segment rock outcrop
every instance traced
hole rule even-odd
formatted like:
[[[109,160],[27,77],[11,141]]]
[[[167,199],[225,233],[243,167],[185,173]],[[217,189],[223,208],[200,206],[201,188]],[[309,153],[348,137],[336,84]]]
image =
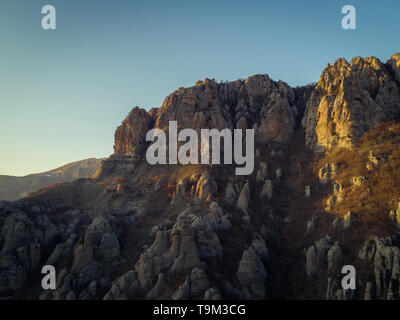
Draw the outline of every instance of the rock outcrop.
[[[249,181],[246,181],[240,193],[236,204],[236,208],[240,210],[244,213],[244,217],[245,217],[247,221],[249,217],[248,214],[248,210],[250,199],[250,188]]]
[[[261,198],[263,198],[265,197],[269,200],[271,200],[273,195],[273,184],[271,180],[267,179],[264,184],[261,193]]]
[[[332,238],[328,236],[320,239],[307,249],[306,254],[306,273],[309,277],[315,275],[327,262],[327,254],[332,245]]]
[[[129,151],[136,155],[136,156],[140,156],[143,151],[146,144],[146,135],[149,130],[153,127],[154,123],[154,119],[151,114],[152,113],[138,107],[135,107],[124,120],[120,126],[116,129],[115,135],[114,152],[117,153]]]
[[[385,238],[372,237],[367,239],[359,252],[359,258],[370,264],[374,271],[374,283],[366,286],[366,296],[371,300],[373,296],[377,299],[381,299],[394,298],[399,299],[400,292],[393,292],[393,283],[397,283],[400,279],[400,249],[398,245],[396,245],[397,239],[391,237]],[[375,292],[372,291],[372,285],[375,289]]]
[[[130,154],[137,158],[143,155],[144,148],[147,144],[145,139],[147,131],[153,128],[158,128],[168,132],[169,121],[177,121],[178,129],[191,128],[197,130],[209,128],[221,130],[227,128],[255,129],[256,140],[263,145],[271,142],[288,143],[295,130],[297,113],[295,93],[286,83],[273,81],[266,75],[256,75],[244,80],[239,80],[228,83],[218,83],[213,80],[207,79],[197,82],[195,86],[187,88],[181,88],[166,97],[160,109],[153,109],[148,112],[137,107],[133,109],[116,131],[114,149],[115,153],[125,153]]]
[[[350,148],[367,131],[383,121],[397,118],[400,113],[400,96],[399,85],[391,75],[391,71],[380,61],[375,57],[365,58],[356,57],[349,63],[343,58],[339,59],[332,65],[327,65],[309,99],[302,123],[305,130],[306,145],[315,151],[319,152],[336,147]],[[390,61],[391,65],[397,69],[398,56],[394,55]]]
[[[399,53],[392,55],[388,62],[387,62],[390,67],[394,73],[396,81],[397,81],[399,85],[400,81],[400,53]]]
[[[250,247],[246,250],[245,250],[239,264],[238,270],[236,275],[241,286],[241,293],[243,298],[248,299],[261,299],[265,298],[265,281],[267,277],[267,273],[261,260],[256,252],[253,247]]]

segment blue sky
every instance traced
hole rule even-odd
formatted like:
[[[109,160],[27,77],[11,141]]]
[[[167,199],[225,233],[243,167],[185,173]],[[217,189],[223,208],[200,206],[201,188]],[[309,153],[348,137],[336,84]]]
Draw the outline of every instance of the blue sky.
[[[160,106],[166,96],[178,87],[193,85],[195,81],[209,77],[218,80],[233,80],[247,77],[253,74],[266,73],[276,80],[282,79],[293,86],[317,81],[325,65],[341,57],[350,59],[354,56],[376,56],[384,61],[391,55],[400,51],[399,33],[400,27],[400,2],[396,0],[300,1],[238,1],[232,0],[192,1],[76,0],[0,0],[0,174],[21,175],[48,170],[72,161],[93,157],[104,157],[112,153],[115,129],[134,106],[148,108]],[[45,31],[41,29],[41,7],[50,3],[56,8],[57,30]],[[356,7],[357,13],[357,30],[342,30],[341,25],[341,8],[348,3]]]

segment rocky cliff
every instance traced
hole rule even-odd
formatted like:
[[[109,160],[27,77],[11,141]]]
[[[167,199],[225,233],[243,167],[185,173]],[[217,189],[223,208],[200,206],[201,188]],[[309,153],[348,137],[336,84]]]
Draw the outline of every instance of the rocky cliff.
[[[381,122],[399,118],[400,103],[399,96],[398,69],[398,55],[394,55],[386,66],[379,59],[372,57],[364,59],[360,57],[353,58],[350,63],[343,59],[339,59],[332,65],[327,65],[320,78],[308,102],[302,123],[305,129],[306,139],[306,145],[316,151],[321,151],[337,147],[350,148],[366,132]],[[396,77],[391,76],[396,73]]]
[[[213,80],[207,79],[196,82],[195,86],[187,88],[181,88],[166,97],[161,107],[147,112],[143,109],[134,108],[115,133],[115,143],[114,148],[115,152],[120,152],[136,150],[141,150],[145,142],[145,133],[152,128],[159,128],[167,131],[169,121],[176,120],[178,124],[178,130],[185,128],[199,129],[204,128],[215,128],[220,130],[224,128],[256,128],[256,138],[262,146],[271,142],[288,143],[293,134],[298,116],[297,100],[293,89],[283,82],[275,82],[266,75],[256,75],[246,79],[227,83],[218,83]]]
[[[209,79],[199,81],[192,87],[179,89],[168,96],[161,107],[148,111],[135,107],[115,132],[114,154],[104,161],[92,178],[44,189],[16,202],[2,204],[0,211],[0,296],[4,298],[67,299],[399,299],[400,249],[399,237],[400,209],[400,129],[399,53],[385,64],[374,58],[355,58],[349,63],[343,58],[327,66],[317,84],[296,88],[272,80],[266,75],[258,75],[228,83],[219,83]],[[146,131],[153,128],[167,129],[170,120],[176,120],[180,128],[255,128],[255,171],[250,176],[236,176],[231,165],[149,165],[143,158],[148,144],[145,140]],[[40,267],[46,264],[54,265],[57,271],[57,290],[42,290]],[[357,271],[356,290],[342,289],[343,265],[353,265]]]

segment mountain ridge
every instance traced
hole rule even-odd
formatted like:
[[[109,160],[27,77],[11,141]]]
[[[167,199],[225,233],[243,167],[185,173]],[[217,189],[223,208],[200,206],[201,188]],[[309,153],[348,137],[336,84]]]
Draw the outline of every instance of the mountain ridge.
[[[88,178],[93,174],[103,159],[89,158],[88,159],[80,160],[69,163],[54,169],[43,172],[30,174],[22,176],[0,175],[0,200],[16,200],[25,196],[32,192],[36,191],[40,188],[54,183],[69,182],[75,179],[82,178]]]
[[[219,84],[209,79],[196,82],[195,86],[179,89],[168,95],[160,108],[146,111],[135,106],[115,132],[114,154],[102,161],[93,177],[44,189],[16,202],[0,205],[0,296],[4,298],[60,299],[75,300],[110,299],[400,299],[399,283],[400,279],[400,92],[398,80],[400,54],[395,54],[385,64],[374,58],[354,58],[350,63],[341,58],[325,68],[317,84],[293,89],[282,81],[273,81],[266,75],[256,75],[243,80]],[[255,171],[249,176],[236,176],[230,165],[149,165],[144,159],[146,131],[154,128],[167,129],[170,120],[178,121],[178,128],[255,129]],[[45,291],[40,288],[40,267],[45,264],[54,265],[58,274],[56,291]],[[346,264],[354,265],[357,271],[357,289],[347,290],[341,287],[341,267]]]

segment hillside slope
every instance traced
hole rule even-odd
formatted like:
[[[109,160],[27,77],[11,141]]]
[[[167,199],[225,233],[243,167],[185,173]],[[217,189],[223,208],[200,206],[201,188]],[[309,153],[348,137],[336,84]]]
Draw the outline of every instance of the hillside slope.
[[[69,182],[81,178],[87,178],[94,174],[100,163],[101,159],[90,158],[85,160],[77,161],[52,170],[40,173],[27,175],[20,177],[0,175],[0,200],[4,200],[13,201],[22,198],[44,186],[56,183]]]

